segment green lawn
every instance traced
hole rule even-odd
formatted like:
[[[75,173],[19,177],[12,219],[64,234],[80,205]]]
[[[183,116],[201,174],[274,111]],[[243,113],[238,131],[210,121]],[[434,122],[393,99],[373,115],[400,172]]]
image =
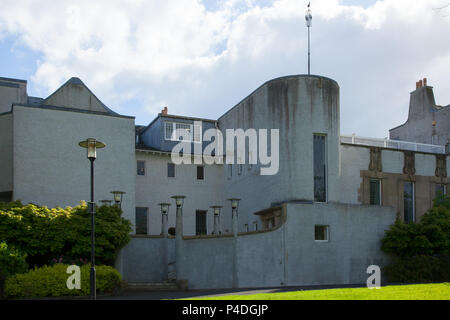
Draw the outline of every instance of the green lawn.
[[[250,295],[232,295],[201,298],[196,298],[203,300],[450,300],[450,283],[442,283],[440,284],[399,285],[383,287],[379,289],[358,288],[340,289],[332,289],[290,292],[272,293],[266,293]]]

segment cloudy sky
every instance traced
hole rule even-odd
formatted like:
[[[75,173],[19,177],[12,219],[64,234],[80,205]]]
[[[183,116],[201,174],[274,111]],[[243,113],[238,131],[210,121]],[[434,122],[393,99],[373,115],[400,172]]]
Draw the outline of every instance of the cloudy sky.
[[[284,75],[307,73],[307,33],[304,16],[307,0],[107,0],[103,1],[75,0],[0,0],[0,76],[28,79],[28,95],[46,97],[72,76],[79,77],[106,104],[119,113],[136,116],[136,124],[148,124],[164,106],[170,107],[168,113],[216,119],[267,80]],[[312,41],[312,73],[336,79],[341,86],[341,133],[384,138],[389,129],[406,121],[410,94],[419,79],[427,77],[429,85],[433,86],[437,104],[450,105],[450,6],[445,7],[449,0],[311,0],[313,14]]]

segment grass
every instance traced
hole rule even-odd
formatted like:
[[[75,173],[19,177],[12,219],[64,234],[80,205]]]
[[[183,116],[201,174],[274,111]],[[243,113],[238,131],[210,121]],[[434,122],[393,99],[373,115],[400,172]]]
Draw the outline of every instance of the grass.
[[[450,300],[450,283],[441,283],[439,284],[399,285],[382,287],[379,289],[357,288],[315,290],[272,293],[265,293],[250,295],[231,295],[200,298],[196,298],[203,300]]]

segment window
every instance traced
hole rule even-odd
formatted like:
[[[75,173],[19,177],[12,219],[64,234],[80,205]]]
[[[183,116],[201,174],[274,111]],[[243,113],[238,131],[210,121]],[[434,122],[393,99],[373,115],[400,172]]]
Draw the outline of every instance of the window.
[[[145,161],[138,160],[137,163],[137,175],[140,175],[145,176]]]
[[[249,228],[248,224],[246,224],[244,225],[245,231],[245,232],[249,232]]]
[[[445,184],[436,184],[435,193],[435,197],[441,196],[445,196],[446,194],[446,188]]]
[[[138,207],[136,207],[136,214],[135,218],[136,222],[136,234],[141,234],[146,235],[148,232],[148,208]]]
[[[175,164],[171,163],[168,163],[167,170],[167,176],[170,178],[174,178],[175,176]]]
[[[202,142],[202,125],[195,125],[187,123],[173,122],[164,122],[165,130],[165,140],[175,141],[179,141],[183,140],[183,134],[186,134],[187,141]],[[171,136],[175,133],[175,137]]]
[[[328,226],[320,225],[315,225],[315,241],[328,241],[329,237],[329,233]]]
[[[313,143],[314,179],[314,200],[318,202],[327,202],[326,189],[326,161],[327,163],[326,154],[326,136],[324,135],[314,134],[313,139]]]
[[[254,227],[254,231],[258,231],[258,222],[256,221],[253,222]]]
[[[370,205],[381,205],[381,184],[380,180],[376,179],[371,179],[370,182]]]
[[[242,173],[243,165],[242,164],[238,164],[238,175],[241,175]]]
[[[207,233],[207,225],[206,223],[207,211],[197,210],[196,213],[196,235],[206,235]]]
[[[228,179],[231,179],[232,178],[232,174],[233,170],[232,164],[229,164],[228,167]]]
[[[414,197],[414,183],[412,182],[404,182],[404,219],[405,223],[414,222],[415,218]]]
[[[197,180],[204,180],[204,166],[197,166]]]
[[[174,130],[172,122],[165,122],[165,139],[168,140],[172,140],[172,134]]]

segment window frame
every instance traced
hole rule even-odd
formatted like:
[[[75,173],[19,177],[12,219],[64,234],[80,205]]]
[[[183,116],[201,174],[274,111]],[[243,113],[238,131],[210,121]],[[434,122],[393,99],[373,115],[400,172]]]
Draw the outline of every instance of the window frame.
[[[205,166],[201,165],[197,165],[196,168],[196,175],[197,179],[195,180],[200,181],[205,181]],[[199,175],[199,169],[202,168],[202,177],[200,180]]]
[[[176,168],[175,164],[171,162],[167,162],[167,178],[171,179],[175,179],[176,177]],[[173,167],[173,176],[170,176],[169,173],[169,166],[172,165]]]
[[[313,133],[313,148],[312,152],[313,158],[313,168],[312,172],[313,178],[313,190],[314,202],[323,203],[327,203],[328,201],[328,135],[325,133]],[[316,136],[320,136],[324,137],[324,157],[325,171],[324,175],[325,195],[325,200],[323,201],[316,200],[316,196],[315,191],[316,187],[315,180],[314,171],[315,167],[314,167],[316,162],[314,158],[314,137]]]
[[[382,180],[380,179],[374,178],[370,178],[369,181],[369,205],[382,206]],[[371,202],[372,198],[371,196],[372,192],[371,186],[373,181],[377,181],[378,183],[378,188],[379,202],[378,204],[374,204]]]
[[[416,220],[416,214],[415,195],[415,183],[412,181],[404,181],[403,184],[403,219],[405,223],[415,222]],[[411,184],[412,188],[411,187],[412,195],[412,201],[411,199],[412,205],[412,220],[407,222],[405,218],[405,209],[406,211],[405,204],[405,185],[407,184]]]
[[[140,176],[145,176],[146,174],[146,161],[144,160],[137,160],[136,165],[137,163],[137,175]],[[138,163],[143,163],[143,174],[140,174],[139,171],[139,167]]]
[[[149,233],[149,208],[147,207],[136,207],[135,210],[135,234],[138,235],[148,235]],[[146,221],[145,224],[146,232],[144,233],[138,233],[137,224],[138,209],[145,209],[145,217]]]
[[[314,227],[314,240],[315,242],[319,242],[323,243],[326,242],[330,242],[330,229],[329,225],[315,224]],[[325,231],[326,239],[324,240],[320,240],[316,239],[316,228],[319,227],[324,227],[326,232]]]
[[[202,143],[202,126],[189,123],[180,122],[172,121],[164,121],[164,138],[166,141],[170,141],[179,142],[184,140],[180,139],[172,139],[173,132],[176,132],[177,128],[177,125],[188,126],[189,126],[189,129],[187,128],[183,128],[189,130],[189,138],[186,142],[201,143]],[[168,125],[172,126],[171,135],[169,138],[167,135],[167,126],[170,126]],[[200,129],[199,130],[199,137],[194,136],[194,129],[196,128]]]
[[[204,210],[197,209],[195,212],[195,232],[196,236],[208,235],[208,219],[207,215],[208,211]],[[204,215],[204,224],[205,222],[204,228],[204,232],[206,233],[199,233],[198,230],[199,230],[198,225],[198,219],[199,215]]]

